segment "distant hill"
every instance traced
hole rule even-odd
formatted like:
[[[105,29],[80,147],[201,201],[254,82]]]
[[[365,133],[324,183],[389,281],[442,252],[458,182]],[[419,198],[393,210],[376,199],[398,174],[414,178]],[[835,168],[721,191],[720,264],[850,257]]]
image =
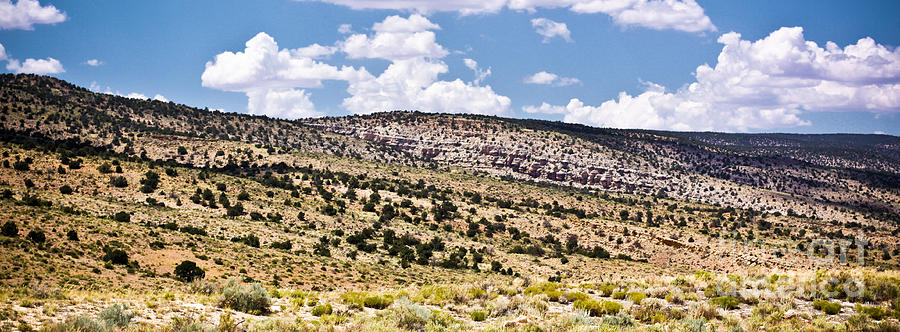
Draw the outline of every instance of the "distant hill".
[[[138,155],[142,151],[132,151],[125,132],[149,135],[173,135],[203,139],[231,140],[376,161],[428,167],[456,166],[510,178],[558,185],[668,196],[742,208],[810,216],[831,220],[866,218],[900,224],[900,137],[881,135],[736,134],[607,129],[549,121],[514,119],[486,116],[396,112],[292,121],[242,114],[211,111],[168,102],[140,100],[95,93],[52,77],[7,74],[0,76],[0,100],[4,105],[2,123],[6,129],[47,135],[54,138],[78,138]]]

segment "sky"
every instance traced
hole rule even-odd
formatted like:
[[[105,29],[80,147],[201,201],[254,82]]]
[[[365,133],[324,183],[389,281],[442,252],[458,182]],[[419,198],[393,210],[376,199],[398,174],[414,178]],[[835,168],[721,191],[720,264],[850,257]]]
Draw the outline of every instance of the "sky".
[[[48,74],[101,93],[169,101],[197,107],[291,119],[397,110],[486,114],[508,117],[546,119],[603,127],[696,131],[900,134],[900,1],[583,0],[484,0],[432,1],[419,0],[97,1],[0,0],[0,72]]]

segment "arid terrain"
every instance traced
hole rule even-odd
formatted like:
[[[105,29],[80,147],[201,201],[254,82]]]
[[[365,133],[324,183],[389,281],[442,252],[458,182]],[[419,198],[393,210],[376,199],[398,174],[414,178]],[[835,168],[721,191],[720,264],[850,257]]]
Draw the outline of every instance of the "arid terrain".
[[[46,76],[0,74],[0,257],[0,330],[93,331],[117,330],[224,331],[411,330],[420,331],[604,331],[635,330],[678,331],[899,331],[900,311],[900,138],[886,135],[727,134],[604,129],[554,122],[481,116],[399,112],[288,121],[101,94]]]

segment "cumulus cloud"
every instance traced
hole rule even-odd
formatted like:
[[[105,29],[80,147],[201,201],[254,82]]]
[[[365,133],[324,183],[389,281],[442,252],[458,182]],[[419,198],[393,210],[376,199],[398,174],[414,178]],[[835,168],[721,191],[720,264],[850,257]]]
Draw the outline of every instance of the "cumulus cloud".
[[[383,22],[375,23],[372,29],[377,32],[372,36],[361,34],[354,34],[339,43],[342,51],[346,53],[348,58],[378,58],[392,61],[426,57],[427,58],[441,58],[447,55],[448,51],[438,44],[433,30],[441,28],[421,15],[414,14],[407,18],[403,18],[399,16],[388,16]]]
[[[484,81],[487,77],[491,75],[491,68],[483,69],[479,67],[477,61],[466,57],[463,61],[466,67],[470,69],[474,72],[475,76],[473,83],[475,85],[480,85],[480,83]]]
[[[139,99],[144,100],[149,99],[146,95],[139,93],[135,92],[131,92],[126,95],[124,95],[124,97],[134,99]],[[116,93],[117,95],[119,94],[117,93]]]
[[[202,86],[227,91],[242,92],[248,95],[248,110],[253,114],[262,114],[284,118],[297,118],[320,114],[313,109],[313,105],[304,90],[295,90],[295,88],[309,88],[322,87],[322,80],[338,80],[355,81],[363,77],[372,76],[363,69],[359,70],[346,66],[339,68],[313,59],[334,53],[336,48],[323,46],[316,44],[295,50],[281,49],[270,35],[261,32],[246,42],[244,52],[224,52],[217,55],[213,61],[207,62],[201,78]],[[285,103],[298,102],[298,107],[291,107]]]
[[[97,59],[90,59],[85,62],[86,66],[87,65],[95,67],[99,66],[103,64],[103,62]]]
[[[308,58],[315,59],[329,56],[334,54],[337,50],[337,48],[333,46],[323,46],[316,43],[311,45],[293,50],[291,51],[292,55],[303,58]]]
[[[251,114],[262,114],[273,117],[280,118],[298,118],[319,117],[324,114],[316,110],[314,105],[309,98],[310,94],[301,89],[269,89],[267,90],[254,90],[247,93],[248,99],[248,109]]]
[[[341,24],[338,29],[338,32],[341,34],[349,34],[353,32],[352,29],[352,25],[350,24]]]
[[[416,0],[299,0],[303,1],[317,1],[346,6],[356,10],[371,9],[389,9],[409,11],[426,14],[436,12],[458,12],[463,15],[497,13],[504,8],[533,12],[541,8],[567,8],[574,13],[589,14],[601,13],[611,16],[616,24],[623,26],[637,26],[660,30],[669,29],[692,32],[716,31],[715,27],[695,0],[486,0],[480,1],[472,0],[450,1]]]
[[[52,5],[43,6],[36,0],[19,0],[14,4],[9,0],[0,0],[0,29],[8,30],[12,29],[33,30],[35,24],[50,24],[62,22],[66,20],[66,15]]]
[[[567,86],[575,84],[580,84],[581,82],[578,78],[562,77],[555,74],[544,71],[542,71],[529,76],[524,79],[524,82],[530,84],[547,85],[560,86]]]
[[[566,42],[573,42],[570,31],[565,23],[556,22],[546,18],[536,18],[531,20],[532,25],[538,34],[544,37],[542,43],[549,43],[552,38],[557,37],[563,38]]]
[[[388,9],[408,11],[425,14],[436,12],[458,12],[464,15],[491,13],[495,13],[503,9],[508,0],[462,0],[446,1],[424,0],[298,0],[301,1],[317,1],[335,4],[345,6],[355,10],[374,9]]]
[[[156,94],[155,96],[154,94],[153,100],[164,102],[169,102],[169,99],[168,99],[164,96],[160,94]]]
[[[7,60],[8,57],[6,53],[5,47],[1,44],[0,45],[0,61],[4,61]]]
[[[400,109],[413,109],[431,112],[492,114],[505,114],[511,102],[508,97],[498,95],[488,86],[480,86],[457,79],[453,81],[437,81],[438,75],[448,72],[448,66],[440,61],[432,61],[421,58],[411,59],[394,61],[378,78],[351,83],[347,91],[352,95],[343,101],[343,107],[354,113],[363,114]]]
[[[804,38],[801,27],[778,29],[766,37],[756,41],[742,40],[740,34],[732,32],[722,35],[718,40],[723,46],[715,68],[705,64],[698,67],[695,73],[696,81],[675,91],[670,91],[659,85],[647,83],[646,91],[635,96],[622,92],[616,100],[609,100],[597,106],[585,105],[580,99],[573,99],[565,106],[542,105],[538,107],[526,106],[523,111],[564,114],[564,121],[611,127],[686,130],[710,130],[737,131],[810,125],[799,117],[805,111],[848,111],[863,110],[877,113],[900,112],[900,48],[890,49],[867,37],[843,48],[832,42],[827,42],[824,48]]]
[[[248,97],[248,109],[251,113],[286,118],[321,116],[310,99],[311,93],[305,89],[320,88],[325,80],[345,81],[348,85],[347,92],[351,95],[343,100],[342,107],[354,113],[367,113],[400,109],[414,109],[437,112],[459,112],[489,114],[501,114],[509,110],[510,98],[498,95],[488,86],[480,86],[481,81],[490,74],[490,70],[480,70],[472,59],[477,78],[469,84],[460,80],[440,81],[437,76],[448,72],[448,66],[441,59],[449,53],[436,41],[434,31],[441,28],[421,15],[413,14],[408,17],[390,16],[372,26],[373,34],[352,34],[330,46],[314,45],[292,50],[280,49],[273,38],[261,32],[247,42],[243,51],[219,53],[213,61],[208,62],[201,78],[202,86],[227,91],[244,92]],[[316,59],[341,51],[348,59],[382,59],[392,62],[379,76],[371,75],[364,67],[356,68],[349,66],[337,67]]]
[[[6,68],[10,71],[16,73],[26,73],[42,75],[48,75],[66,72],[62,65],[58,60],[51,57],[46,58],[48,59],[34,59],[30,58],[22,62],[16,59],[9,59]]]
[[[448,72],[448,65],[439,59],[449,54],[442,46],[436,43],[433,31],[441,28],[421,15],[413,14],[406,18],[391,15],[382,22],[373,24],[374,36],[357,34],[350,36],[340,44],[343,51],[351,58],[381,58],[392,62],[385,71],[377,77],[351,82],[347,91],[352,95],[343,101],[342,106],[354,113],[368,113],[401,109],[416,109],[424,111],[457,113],[500,114],[507,112],[511,102],[508,97],[497,95],[490,86],[480,86],[481,81],[490,74],[489,70],[481,72],[474,60],[464,62],[466,66],[476,71],[476,80],[469,84],[457,79],[453,81],[440,81],[437,76]]]

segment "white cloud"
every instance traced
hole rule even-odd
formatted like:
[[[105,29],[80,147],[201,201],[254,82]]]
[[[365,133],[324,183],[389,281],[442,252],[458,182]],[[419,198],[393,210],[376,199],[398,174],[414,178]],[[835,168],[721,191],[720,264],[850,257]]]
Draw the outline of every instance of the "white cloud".
[[[473,81],[473,85],[480,85],[480,83],[484,81],[487,77],[491,75],[491,68],[483,69],[479,68],[477,61],[466,57],[463,61],[466,67],[474,71],[475,77]]]
[[[97,59],[90,59],[85,62],[86,66],[87,65],[95,67],[99,66],[103,64],[103,62]]]
[[[5,52],[5,48],[1,43],[0,46],[0,61],[4,61],[7,60],[8,57],[6,51]]]
[[[482,0],[441,1],[427,0],[299,0],[303,1],[317,1],[346,6],[356,10],[371,9],[389,9],[409,11],[426,14],[436,12],[458,12],[463,15],[497,13],[504,8],[534,12],[540,8],[567,8],[574,13],[589,14],[601,13],[611,16],[616,24],[623,26],[637,26],[660,30],[669,29],[692,32],[717,31],[715,27],[695,0]]]
[[[575,78],[565,77],[561,77],[556,74],[551,73],[544,71],[542,71],[529,76],[524,79],[524,82],[529,84],[550,85],[562,87],[581,83],[579,79]]]
[[[315,59],[329,56],[334,54],[337,50],[337,48],[333,46],[322,46],[317,43],[306,47],[299,48],[291,51],[292,55],[299,57]]]
[[[352,95],[343,101],[343,107],[354,113],[361,114],[402,109],[414,109],[429,112],[492,114],[505,114],[508,110],[511,102],[509,98],[495,93],[490,86],[481,86],[471,83],[465,83],[458,79],[451,81],[438,81],[437,76],[449,71],[445,63],[421,58],[394,61],[378,78],[351,83],[347,91]]]
[[[324,114],[316,110],[314,105],[309,98],[310,95],[305,90],[289,89],[262,89],[248,92],[248,109],[251,114],[265,115],[278,118],[298,118],[319,117]]]
[[[164,102],[169,102],[169,99],[168,99],[164,96],[160,94],[156,94],[155,96],[154,94],[153,100]]]
[[[291,89],[321,87],[323,80],[342,80],[353,81],[370,76],[364,69],[359,70],[346,66],[340,68],[317,61],[312,58],[335,52],[335,48],[321,46],[317,44],[296,50],[280,49],[273,38],[261,32],[246,42],[244,52],[224,52],[217,55],[214,60],[206,63],[206,67],[201,77],[202,86],[226,91],[245,92],[248,97],[248,109],[255,114],[264,114],[286,118],[306,117],[317,112],[311,109],[312,104],[303,90],[296,91]],[[303,102],[302,107],[288,107],[285,103],[289,101]]]
[[[440,81],[437,76],[448,72],[448,67],[441,59],[449,53],[435,39],[434,30],[441,28],[421,15],[413,14],[408,17],[390,16],[372,26],[373,35],[353,34],[335,43],[334,47],[315,45],[291,51],[279,48],[273,39],[264,33],[259,34],[247,42],[244,52],[224,52],[216,56],[214,61],[208,62],[201,78],[203,86],[228,91],[245,92],[248,97],[248,109],[253,113],[289,118],[298,117],[321,116],[310,100],[310,92],[302,89],[322,87],[322,80],[347,81],[349,97],[343,99],[342,106],[353,113],[367,113],[400,109],[415,109],[434,112],[458,112],[489,114],[503,114],[509,110],[510,99],[495,93],[490,86],[480,86],[481,82],[491,71],[478,69],[477,63],[470,59],[477,78],[469,84],[460,80]],[[364,69],[346,66],[339,68],[310,58],[324,53],[341,51],[348,58],[384,59],[392,63],[377,78]]]
[[[493,13],[500,11],[506,4],[507,0],[461,0],[447,1],[425,0],[298,0],[301,1],[317,1],[330,3],[349,7],[355,10],[374,9],[388,9],[409,11],[426,14],[436,12],[459,12],[464,15],[476,14]]]
[[[557,106],[551,105],[545,102],[539,106],[535,106],[529,105],[522,108],[523,111],[527,113],[532,113],[553,114],[566,114],[566,108],[562,106]]]
[[[568,42],[573,42],[570,31],[565,23],[556,22],[546,18],[536,18],[531,20],[532,25],[536,30],[537,33],[544,37],[542,43],[549,43],[552,38],[557,36],[562,38]]]
[[[832,42],[827,42],[825,48],[804,39],[801,28],[780,28],[763,39],[755,41],[742,40],[740,35],[733,32],[722,35],[717,41],[724,45],[715,68],[705,64],[698,67],[695,73],[696,81],[675,91],[669,92],[661,86],[648,82],[646,91],[633,97],[623,91],[616,100],[609,100],[598,106],[585,105],[580,99],[572,99],[566,106],[526,107],[526,111],[546,110],[565,114],[564,121],[611,127],[661,129],[739,131],[809,125],[798,116],[806,111],[853,111],[864,110],[877,113],[900,112],[900,48],[891,49],[875,43],[871,38],[864,38],[842,49]]]
[[[341,34],[349,34],[353,32],[352,29],[352,25],[350,24],[341,24],[338,29],[338,32]]]
[[[65,70],[60,62],[52,57],[48,57],[47,59],[34,59],[30,58],[25,60],[24,62],[14,59],[8,59],[7,70],[17,73],[26,73],[42,75],[48,75],[61,73],[65,72]]]
[[[0,0],[0,29],[4,29],[8,30],[13,29],[33,30],[35,24],[50,24],[62,22],[66,20],[66,15],[52,5],[43,6],[36,0],[18,0],[15,5],[9,0]]]
[[[124,97],[134,99],[138,99],[145,100],[149,99],[146,95],[139,93],[135,92],[132,92],[124,96]],[[117,95],[119,94],[117,93],[116,93]]]
[[[375,23],[372,29],[377,32],[372,36],[361,34],[354,34],[339,43],[341,50],[347,54],[348,58],[377,58],[389,60],[403,60],[423,57],[432,58],[441,58],[449,54],[442,46],[436,43],[434,31],[429,31],[441,28],[421,15],[413,14],[408,19],[397,16],[388,16],[383,22]]]

